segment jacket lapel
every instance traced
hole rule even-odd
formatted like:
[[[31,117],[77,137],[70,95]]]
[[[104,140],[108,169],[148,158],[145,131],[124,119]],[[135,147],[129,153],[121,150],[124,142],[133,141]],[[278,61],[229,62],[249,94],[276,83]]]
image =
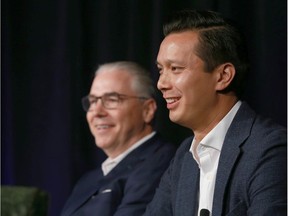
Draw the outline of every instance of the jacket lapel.
[[[123,174],[124,173],[129,172],[140,162],[144,160],[152,154],[158,147],[159,149],[159,144],[157,144],[158,137],[158,133],[152,137],[152,138],[148,140],[140,146],[132,151],[113,169],[111,171],[107,176],[107,177],[114,176],[111,178],[114,178],[119,175],[119,173]]]
[[[235,163],[241,152],[240,149],[241,144],[246,140],[250,133],[250,129],[253,123],[255,116],[255,114],[244,101],[235,117],[228,131],[222,148],[218,166],[215,187],[213,202],[213,209],[212,211],[213,215],[222,215],[223,213],[224,198],[227,185],[230,176]]]
[[[191,152],[186,152],[184,156],[183,163],[181,170],[176,200],[175,213],[176,216],[187,216],[196,215],[197,209],[198,199],[199,177],[199,169],[197,164],[193,158]]]
[[[93,195],[98,193],[101,186],[103,185],[104,179],[102,172],[99,171],[101,170],[97,170],[96,172],[92,174],[94,177],[94,178],[89,175],[88,181],[85,181],[85,187],[82,187],[77,190],[77,188],[76,187],[77,193],[77,197],[74,197],[74,196],[68,200],[67,205],[68,203],[68,207],[65,211],[63,215],[63,216],[70,215],[74,212],[91,198],[92,198]],[[90,180],[94,179],[93,180],[93,181]]]

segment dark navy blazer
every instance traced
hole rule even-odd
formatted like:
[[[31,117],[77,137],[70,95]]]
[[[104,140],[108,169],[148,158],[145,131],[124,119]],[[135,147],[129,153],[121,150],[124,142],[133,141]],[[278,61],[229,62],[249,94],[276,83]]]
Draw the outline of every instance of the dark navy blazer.
[[[287,215],[287,129],[275,124],[270,120],[261,117],[255,114],[244,101],[243,102],[229,128],[225,138],[220,156],[216,179],[212,211],[212,216],[220,216],[224,215],[229,216],[282,216]],[[152,202],[148,205],[145,216],[195,216],[198,209],[199,173],[200,172],[198,166],[189,150],[193,137],[190,137],[182,143],[169,167],[165,173],[157,190]]]
[[[143,214],[147,205],[152,199],[159,182],[162,175],[169,165],[170,160],[174,155],[176,149],[175,145],[163,141],[157,133],[153,137],[131,152],[113,169],[104,177],[101,169],[97,169],[85,175],[76,185],[71,195],[65,205],[62,212],[61,216],[116,216],[138,216]]]

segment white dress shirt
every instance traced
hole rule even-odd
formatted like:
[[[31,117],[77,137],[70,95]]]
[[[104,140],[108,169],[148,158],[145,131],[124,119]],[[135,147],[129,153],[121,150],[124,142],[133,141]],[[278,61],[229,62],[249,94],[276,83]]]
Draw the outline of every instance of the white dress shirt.
[[[106,176],[113,168],[119,164],[121,160],[122,160],[132,151],[154,136],[156,132],[154,130],[153,132],[148,135],[147,135],[138,141],[129,148],[124,152],[115,158],[109,158],[109,157],[102,163],[101,168],[102,166],[103,175]]]
[[[198,216],[201,209],[207,209],[210,211],[210,215],[212,215],[212,209],[214,192],[216,176],[217,169],[220,155],[224,140],[229,127],[239,108],[241,104],[241,101],[238,101],[228,113],[200,142],[197,142],[194,137],[191,145],[190,150],[200,169],[200,178],[199,197],[199,201]]]

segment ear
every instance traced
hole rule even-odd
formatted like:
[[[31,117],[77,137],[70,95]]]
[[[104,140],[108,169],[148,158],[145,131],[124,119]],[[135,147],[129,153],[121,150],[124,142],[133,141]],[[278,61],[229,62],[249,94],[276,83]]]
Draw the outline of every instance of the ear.
[[[143,118],[146,123],[150,123],[153,120],[157,107],[156,101],[153,99],[151,98],[144,101],[143,115]]]
[[[236,73],[234,65],[230,63],[226,63],[221,65],[217,68],[217,78],[216,89],[217,91],[221,91],[227,88],[230,84],[234,78]]]

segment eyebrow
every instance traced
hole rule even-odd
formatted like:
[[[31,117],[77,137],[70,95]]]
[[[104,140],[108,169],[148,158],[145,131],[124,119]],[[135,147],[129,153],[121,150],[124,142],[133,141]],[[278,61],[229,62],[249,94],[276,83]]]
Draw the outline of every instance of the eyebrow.
[[[114,92],[109,92],[102,95],[110,95],[117,94],[118,95],[122,93]]]
[[[122,94],[114,91],[113,92],[109,92],[102,94],[102,96],[97,96],[93,94],[89,94],[89,96],[100,97],[101,97],[104,95],[111,95],[115,94],[120,95]]]
[[[179,64],[183,64],[183,62],[175,60],[174,60],[169,59],[165,61],[168,62],[170,64],[174,63]],[[156,66],[161,65],[163,64],[159,63],[156,59],[155,62]]]

